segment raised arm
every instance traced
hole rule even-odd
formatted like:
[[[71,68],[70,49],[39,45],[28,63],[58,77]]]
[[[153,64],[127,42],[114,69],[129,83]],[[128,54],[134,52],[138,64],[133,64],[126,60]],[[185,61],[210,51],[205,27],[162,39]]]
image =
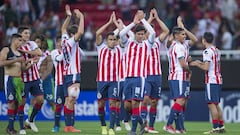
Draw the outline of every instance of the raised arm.
[[[142,22],[144,26],[147,30],[149,32],[149,36],[148,39],[150,43],[154,43],[155,38],[156,34],[154,30],[150,24],[145,20],[143,11],[141,11],[140,14],[140,18],[142,18],[141,21]]]
[[[82,11],[81,13],[79,9],[75,9],[74,12],[75,13],[77,18],[79,18],[79,24],[77,33],[74,35],[74,40],[77,41],[79,40],[84,33],[84,14],[83,16]]]
[[[183,28],[187,35],[190,39],[189,45],[191,46],[195,44],[198,40],[197,37],[188,30],[186,29],[184,25],[181,17],[179,16],[178,15],[177,22],[178,27],[179,27]]]
[[[102,39],[103,41],[102,36],[101,34],[104,32],[105,29],[106,31],[107,27],[113,23],[113,16],[116,14],[113,12],[110,17],[108,22],[99,28],[96,32],[96,45],[100,45],[101,42],[102,44]]]
[[[169,29],[168,28],[164,23],[159,17],[157,12],[156,9],[152,9],[153,15],[154,17],[158,23],[161,29],[162,29],[162,33],[160,34],[159,35],[159,40],[162,42],[165,40],[169,33]]]
[[[66,19],[65,19],[63,24],[62,25],[61,29],[61,33],[64,34],[67,32],[67,28],[70,22],[72,14],[70,8],[71,7],[67,4],[65,7],[65,11],[67,16]]]

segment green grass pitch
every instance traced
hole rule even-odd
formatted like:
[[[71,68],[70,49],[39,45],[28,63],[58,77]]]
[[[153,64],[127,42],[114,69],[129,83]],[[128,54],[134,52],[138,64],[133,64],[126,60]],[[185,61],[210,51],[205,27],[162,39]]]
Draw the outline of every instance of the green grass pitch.
[[[76,134],[87,135],[101,135],[101,131],[99,122],[95,122],[77,121],[75,123],[75,127],[82,130],[82,132],[80,133],[64,133],[63,128],[64,123],[63,122],[61,123],[62,127],[61,126],[60,132],[56,133],[52,133],[51,130],[53,126],[53,121],[43,121],[45,122],[39,121],[41,122],[36,122],[37,128],[38,126],[39,132],[37,133],[35,133],[30,130],[27,130],[27,135],[72,135]],[[202,135],[204,131],[207,131],[211,129],[211,124],[208,122],[185,122],[185,126],[187,130],[187,131],[186,135]],[[232,124],[225,124],[226,130],[227,132],[222,135],[240,135],[240,123],[235,123],[237,124],[230,123]],[[162,130],[162,126],[163,127],[165,123],[161,122],[159,122],[155,124],[155,129],[159,131],[160,131],[159,135],[170,135],[170,134]],[[0,121],[0,135],[7,135],[5,131],[6,125],[7,127],[7,122],[5,121]],[[122,131],[118,132],[114,132],[117,134],[115,135],[127,135],[128,132],[124,130],[124,126],[122,124]],[[19,129],[19,124],[17,120],[15,123],[15,129]],[[149,134],[145,133],[147,134],[145,135],[151,135]]]

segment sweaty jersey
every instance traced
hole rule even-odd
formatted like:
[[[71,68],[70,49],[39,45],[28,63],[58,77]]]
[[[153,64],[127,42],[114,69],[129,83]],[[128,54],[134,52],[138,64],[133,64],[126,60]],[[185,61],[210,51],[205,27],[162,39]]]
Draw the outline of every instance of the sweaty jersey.
[[[22,72],[22,78],[24,82],[28,82],[36,80],[40,78],[38,68],[36,63],[35,63],[27,70]],[[21,50],[30,51],[32,51],[38,48],[38,45],[33,41],[27,41],[25,44],[20,47]],[[25,60],[27,60],[31,58],[33,58],[33,56],[29,54],[25,53],[24,52],[23,56]]]
[[[74,36],[70,38],[69,38],[67,34],[63,34],[62,37],[62,49],[64,57],[64,75],[69,75],[81,73],[81,52],[82,52],[80,47],[79,46],[78,41],[76,41],[74,40]]]
[[[63,59],[63,55],[62,51],[61,51],[57,49],[53,49],[55,50],[51,51],[51,57],[54,65],[55,71],[55,85],[63,85],[63,78],[64,66]]]
[[[179,59],[184,59],[187,64],[188,62],[187,63],[188,54],[188,50],[187,50],[185,45],[179,42],[174,40],[171,45],[168,51],[169,68],[169,73],[168,80],[187,80],[187,72],[185,71],[184,70],[181,65]]]
[[[221,55],[219,50],[214,46],[211,46],[207,48],[203,51],[203,60],[204,62],[208,62],[210,63],[208,71],[206,71],[205,76],[205,83],[208,84],[208,83],[215,84],[222,84],[222,80],[220,64],[220,59]]]
[[[119,76],[119,67],[121,60],[122,48],[119,46],[115,46],[114,48],[110,48],[104,43],[100,44],[102,45],[97,46],[98,56],[98,68],[97,81],[118,81],[119,79],[118,74]]]

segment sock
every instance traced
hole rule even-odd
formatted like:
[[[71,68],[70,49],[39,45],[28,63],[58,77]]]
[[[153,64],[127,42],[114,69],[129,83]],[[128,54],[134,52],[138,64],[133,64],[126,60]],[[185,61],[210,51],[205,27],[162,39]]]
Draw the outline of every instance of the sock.
[[[125,109],[124,110],[123,114],[124,112],[124,119],[123,117],[124,121],[124,122],[128,122],[130,120],[131,114],[130,112]]]
[[[224,125],[224,121],[223,120],[219,120],[219,128],[223,127]]]
[[[8,109],[8,129],[11,131],[13,131],[14,127],[14,121],[15,115],[14,114],[14,110],[10,109]]]
[[[132,115],[131,119],[132,123],[132,127],[131,131],[134,132],[136,132],[138,122],[139,122],[140,117],[140,113],[139,108],[132,108]]]
[[[62,105],[60,104],[56,104],[55,111],[55,122],[54,127],[60,127],[60,123],[61,111]]]
[[[71,126],[74,126],[75,122],[75,105],[73,108],[73,113],[71,115]]]
[[[215,129],[220,126],[219,125],[218,123],[220,122],[217,120],[212,120],[213,128]]]
[[[174,120],[176,120],[178,117],[178,113],[182,111],[182,106],[177,103],[174,103],[174,104],[171,109],[169,117],[167,122],[167,126],[172,125]]]
[[[105,117],[105,112],[104,108],[98,108],[98,114],[101,124],[101,126],[106,126]]]
[[[29,105],[28,116],[29,119],[31,115],[33,110],[33,105]]]
[[[40,104],[36,103],[33,108],[32,112],[29,119],[29,122],[33,122],[34,119],[38,112],[41,108],[42,104]]]
[[[149,120],[149,127],[153,128],[154,126],[155,121],[156,117],[157,109],[153,107],[150,107]]]
[[[120,126],[120,108],[117,108],[116,106],[116,126]]]
[[[24,120],[24,105],[20,105],[18,108],[18,116],[20,127],[20,129],[24,129],[24,124],[23,126]]]
[[[180,112],[177,114],[177,118],[175,119],[176,129],[177,130],[184,130],[185,129],[184,126],[184,121],[183,114],[184,113]]]
[[[65,105],[64,107],[64,114],[65,122],[65,126],[71,126],[72,124],[72,118],[73,110],[68,109]]]
[[[115,120],[116,116],[116,107],[110,107],[110,124],[109,128],[112,129],[114,129]]]
[[[147,114],[147,106],[141,106],[141,118],[144,120],[146,120]]]

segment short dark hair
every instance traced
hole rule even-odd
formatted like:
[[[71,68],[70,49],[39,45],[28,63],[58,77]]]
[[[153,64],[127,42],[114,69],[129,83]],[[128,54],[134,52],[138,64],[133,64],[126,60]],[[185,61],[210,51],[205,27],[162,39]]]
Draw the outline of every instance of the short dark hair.
[[[42,42],[46,40],[46,39],[45,35],[41,34],[39,34],[34,38],[36,39],[40,39]]]
[[[11,42],[13,39],[19,38],[23,38],[22,37],[20,34],[16,33],[14,34],[12,34],[11,38]]]
[[[173,26],[172,33],[174,37],[175,35],[180,33],[180,32],[184,31],[184,29],[176,26],[174,28]]]
[[[71,25],[67,30],[68,35],[70,36],[72,34],[76,34],[78,29],[78,26],[76,25]]]
[[[206,41],[208,43],[212,43],[214,39],[214,37],[212,33],[210,32],[205,32],[203,36],[203,37]]]
[[[137,25],[136,25],[134,29],[134,33],[136,33],[140,31],[142,31],[146,32],[146,30],[144,26],[140,24],[139,24]]]
[[[109,36],[114,36],[114,32],[109,32],[106,34],[106,38],[107,40]]]
[[[21,33],[25,30],[31,30],[31,28],[27,26],[20,26],[18,29],[18,33]]]

